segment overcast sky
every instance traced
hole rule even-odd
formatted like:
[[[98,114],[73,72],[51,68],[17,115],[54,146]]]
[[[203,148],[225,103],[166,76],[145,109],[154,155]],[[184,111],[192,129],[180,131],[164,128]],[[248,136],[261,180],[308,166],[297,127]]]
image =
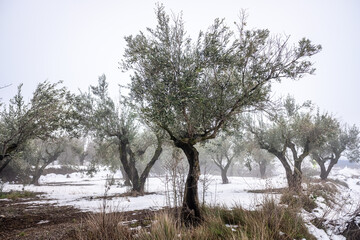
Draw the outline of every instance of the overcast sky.
[[[154,11],[156,1],[146,0],[141,1],[137,0],[128,1],[112,0],[0,0],[0,86],[11,84],[11,86],[0,90],[0,96],[5,103],[16,93],[17,84],[24,83],[23,92],[28,100],[37,84],[45,80],[53,82],[60,80],[74,92],[79,88],[85,91],[90,84],[95,85],[99,75],[105,73],[110,84],[112,96],[117,96],[117,84],[126,84],[129,80],[128,74],[123,74],[118,68],[118,63],[122,57],[125,45],[124,36],[135,34],[147,27],[154,27],[156,22]],[[344,122],[360,125],[360,72],[360,1],[354,0],[312,0],[292,1],[224,0],[218,1],[172,0],[163,2],[168,12],[178,13],[182,11],[187,31],[194,39],[200,29],[205,30],[217,17],[224,18],[229,25],[237,21],[240,9],[246,9],[249,15],[248,26],[252,28],[267,28],[274,34],[286,34],[291,36],[291,41],[295,43],[302,37],[307,37],[315,43],[323,46],[323,51],[313,58],[317,70],[315,75],[305,77],[298,81],[286,81],[274,87],[275,96],[284,96],[290,93],[299,101],[312,100],[323,110],[331,112]]]

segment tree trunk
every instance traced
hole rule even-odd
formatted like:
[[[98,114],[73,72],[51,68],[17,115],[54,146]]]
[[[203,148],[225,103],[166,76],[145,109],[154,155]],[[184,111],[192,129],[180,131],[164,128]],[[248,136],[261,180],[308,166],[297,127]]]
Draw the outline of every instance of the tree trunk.
[[[285,169],[287,181],[288,183],[288,187],[290,191],[293,191],[297,193],[300,193],[302,189],[301,182],[302,184],[302,177],[301,166],[301,162],[297,161],[295,161],[294,171],[292,171],[291,167],[288,162],[284,154],[278,154],[276,155],[282,164]]]
[[[261,162],[257,163],[259,164],[260,175],[263,180],[265,178],[266,170],[266,163]]]
[[[40,177],[41,176],[38,176],[40,162],[40,158],[38,158],[36,162],[35,168],[34,170],[33,177],[30,183],[31,184],[33,184],[37,186],[39,185],[38,181]]]
[[[132,192],[136,194],[143,194],[146,180],[152,167],[158,159],[162,151],[162,147],[161,146],[162,144],[159,140],[157,148],[152,158],[145,168],[143,172],[140,177],[136,168],[136,158],[135,154],[129,147],[127,143],[123,142],[120,143],[120,157],[123,167],[125,174],[126,172],[125,177],[127,175],[131,182],[132,188]],[[128,158],[127,153],[129,156],[129,161]]]
[[[289,190],[298,193],[300,193],[302,189],[302,176],[301,172],[297,169],[295,168],[293,173],[290,169],[290,171],[289,173],[287,169],[286,172],[286,174]]]
[[[119,146],[120,158],[121,162],[124,170],[129,178],[131,182],[133,192],[138,192],[140,189],[138,172],[135,166],[135,157],[131,150],[132,149],[129,149],[127,141],[122,141],[119,138],[120,142]],[[128,152],[130,156],[130,160],[128,160]]]
[[[2,160],[3,163],[0,167],[0,175],[1,173],[6,166],[10,163],[12,159],[11,156],[5,156]]]
[[[40,159],[37,160],[36,166],[31,184],[33,184],[37,186],[39,185],[39,183],[38,181],[41,176],[43,173],[46,167],[51,163],[57,160],[57,159],[60,155],[62,152],[63,151],[60,151],[56,152],[47,159],[42,158],[43,162],[44,162],[42,166],[39,169]]]
[[[201,215],[198,194],[198,182],[200,174],[199,153],[193,145],[176,140],[174,140],[174,145],[182,149],[186,156],[189,164],[189,170],[187,178],[185,185],[185,190],[183,204],[181,212],[181,219],[184,224],[188,226],[196,226],[200,224],[203,219]]]
[[[224,184],[228,184],[229,182],[228,178],[227,177],[227,168],[220,168],[221,170],[222,183]]]
[[[132,186],[131,183],[130,179],[124,169],[123,166],[120,166],[120,170],[122,174],[122,176],[124,180],[124,186]]]
[[[156,149],[152,158],[145,168],[143,172],[140,177],[140,187],[139,191],[141,194],[145,192],[144,191],[145,183],[151,169],[160,156],[160,155],[162,152],[162,144],[163,143],[159,142],[158,143],[157,149]]]
[[[42,166],[40,169],[39,169],[36,171],[35,172],[33,175],[33,180],[32,178],[31,184],[35,184],[33,185],[37,186],[41,185],[39,183],[39,179],[43,173],[44,170],[47,165]]]
[[[320,167],[320,177],[322,180],[326,180],[328,176],[329,171],[328,173],[325,166],[325,163],[321,161],[318,162],[318,163]]]
[[[143,193],[141,187],[140,180],[138,172],[136,168],[136,159],[135,155],[132,151],[128,145],[127,150],[129,154],[129,167],[128,171],[125,167],[125,170],[129,177],[131,181],[132,185],[132,192],[137,195]]]
[[[327,169],[326,170],[325,164],[326,163],[321,161],[319,162],[318,163],[320,167],[320,178],[323,180],[327,180],[329,174],[333,167],[337,162],[337,160],[333,159],[331,159],[331,160]]]

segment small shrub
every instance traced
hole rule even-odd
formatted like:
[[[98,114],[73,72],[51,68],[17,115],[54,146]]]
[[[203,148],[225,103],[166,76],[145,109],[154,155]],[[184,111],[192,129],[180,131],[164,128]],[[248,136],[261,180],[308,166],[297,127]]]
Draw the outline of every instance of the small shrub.
[[[28,191],[12,191],[8,192],[0,192],[0,199],[5,199],[5,198],[13,200],[16,200],[22,198],[32,198],[36,197],[39,193]]]

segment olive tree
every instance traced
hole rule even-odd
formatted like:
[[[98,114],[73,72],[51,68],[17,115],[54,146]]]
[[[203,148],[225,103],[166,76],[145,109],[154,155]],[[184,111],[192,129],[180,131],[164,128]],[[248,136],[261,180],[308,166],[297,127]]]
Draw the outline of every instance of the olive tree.
[[[27,153],[24,157],[26,161],[34,167],[32,173],[32,177],[31,184],[39,185],[39,180],[44,171],[47,166],[55,161],[65,152],[67,143],[69,142],[69,139],[64,137],[58,137],[56,138],[52,138],[44,140],[36,139],[29,142],[25,148]]]
[[[105,75],[101,75],[97,86],[91,86],[91,92],[78,95],[76,106],[78,110],[78,115],[79,123],[83,128],[84,131],[92,134],[98,139],[103,139],[110,143],[115,145],[118,151],[120,160],[124,170],[131,181],[132,187],[132,191],[136,194],[143,194],[146,180],[152,167],[158,159],[162,151],[162,133],[156,132],[155,140],[151,144],[139,145],[135,145],[135,140],[139,133],[139,127],[137,123],[137,117],[133,110],[131,109],[122,102],[120,110],[120,105],[116,106],[114,102],[108,95],[108,84]],[[149,147],[151,145],[155,145],[155,150],[141,175],[136,167],[137,162]]]
[[[302,188],[301,186],[302,180],[302,171],[301,167],[304,160],[309,154],[322,146],[328,139],[334,135],[339,123],[333,117],[326,113],[321,114],[318,112],[314,114],[312,104],[308,102],[301,105],[296,104],[294,99],[288,96],[282,103],[282,109],[277,109],[276,114],[269,116],[269,119],[265,120],[262,118],[257,122],[253,120],[248,123],[249,129],[253,133],[255,138],[261,149],[265,149],[279,160],[285,169],[288,185],[290,190],[296,192],[300,192]]]
[[[234,161],[239,155],[242,151],[241,144],[236,141],[234,137],[224,135],[216,139],[211,140],[207,143],[206,148],[209,156],[214,163],[221,171],[222,183],[225,184],[230,183],[227,176],[227,172],[231,165]]]
[[[307,39],[300,40],[297,46],[289,46],[287,38],[271,37],[268,30],[246,30],[245,17],[242,18],[234,32],[226,25],[224,20],[217,19],[205,32],[201,31],[195,41],[188,37],[184,28],[184,23],[181,16],[175,16],[170,22],[170,18],[161,5],[156,8],[157,26],[154,28],[147,28],[147,33],[141,32],[134,36],[129,36],[125,38],[127,45],[121,65],[123,70],[131,70],[131,81],[130,85],[131,95],[137,103],[144,118],[165,130],[169,135],[175,146],[182,149],[186,156],[189,164],[189,168],[181,216],[184,223],[196,225],[202,221],[199,205],[197,185],[200,173],[199,156],[195,144],[213,138],[240,113],[250,108],[265,102],[269,96],[271,83],[286,78],[297,79],[304,74],[314,72],[312,64],[307,58],[317,53],[322,48],[318,45],[314,45]]]
[[[43,139],[49,138],[56,132],[63,130],[72,130],[71,120],[72,112],[71,101],[72,99],[65,87],[60,87],[60,82],[56,83],[43,82],[38,85],[29,103],[25,103],[21,91],[22,84],[18,88],[18,92],[8,105],[4,106],[0,114],[0,172],[11,162],[13,154],[22,150],[26,143],[30,140],[38,138]]]
[[[81,166],[83,166],[86,158],[89,156],[88,145],[88,140],[87,138],[84,138],[80,139],[72,139],[71,142],[70,152],[73,153],[73,157],[74,157],[78,158],[80,167]]]
[[[317,162],[320,167],[320,178],[325,181],[333,167],[338,161],[341,156],[345,156],[349,160],[353,162],[360,162],[360,142],[359,129],[355,125],[351,127],[344,126],[339,127],[335,133],[321,148],[314,150],[311,154],[312,158]]]
[[[274,155],[265,150],[260,148],[256,141],[252,139],[249,139],[247,143],[245,144],[246,160],[246,166],[250,169],[248,170],[252,170],[252,163],[254,163],[258,166],[261,178],[265,178],[266,176],[266,171],[268,167],[269,166],[270,166],[274,159]]]

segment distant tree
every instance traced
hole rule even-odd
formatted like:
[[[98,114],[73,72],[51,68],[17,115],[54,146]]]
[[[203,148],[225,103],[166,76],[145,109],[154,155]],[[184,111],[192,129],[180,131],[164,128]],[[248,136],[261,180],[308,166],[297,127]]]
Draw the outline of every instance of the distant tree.
[[[72,139],[71,144],[71,153],[72,151],[79,161],[79,165],[82,166],[84,165],[84,162],[87,156],[89,155],[87,143],[87,139],[86,138],[83,138],[79,139]]]
[[[241,145],[237,144],[237,143],[233,137],[227,136],[224,135],[216,139],[210,141],[206,146],[209,155],[211,159],[220,170],[221,171],[222,183],[225,184],[229,183],[228,177],[227,176],[227,172],[229,168],[237,156],[238,157],[239,157]]]
[[[98,139],[105,139],[113,144],[115,144],[119,152],[119,157],[123,167],[132,184],[132,190],[134,193],[143,194],[146,179],[148,176],[151,168],[158,159],[162,151],[162,135],[155,131],[156,139],[152,141],[156,146],[153,155],[143,171],[140,175],[136,166],[137,162],[150,145],[134,145],[134,141],[139,133],[136,117],[134,111],[122,103],[122,109],[119,108],[108,95],[108,84],[105,75],[101,75],[97,86],[91,86],[91,93],[78,95],[77,107],[79,115],[78,118],[85,131],[93,134]],[[146,141],[141,142],[146,144]]]
[[[339,123],[332,117],[325,113],[321,115],[318,111],[315,115],[312,111],[312,106],[309,102],[302,105],[297,105],[292,97],[287,97],[283,102],[283,108],[278,110],[274,116],[270,116],[269,123],[261,119],[256,126],[252,120],[249,124],[250,130],[254,135],[256,140],[261,148],[266,150],[277,158],[282,164],[285,169],[288,185],[290,190],[297,192],[301,192],[302,174],[301,168],[303,160],[313,151],[321,147],[328,139],[334,135]]]
[[[307,39],[300,40],[297,47],[288,47],[288,38],[284,39],[270,37],[268,30],[245,30],[245,16],[238,25],[236,33],[230,30],[223,20],[216,19],[206,32],[200,32],[197,40],[193,41],[187,36],[181,16],[174,17],[172,23],[161,5],[156,9],[157,25],[155,29],[147,28],[148,35],[142,32],[135,36],[129,36],[125,38],[127,44],[122,65],[123,70],[131,70],[132,74],[130,87],[131,93],[144,117],[149,121],[165,130],[170,136],[176,146],[184,151],[189,163],[189,171],[186,183],[182,214],[182,219],[185,224],[196,225],[202,221],[198,196],[198,182],[200,173],[199,158],[195,144],[213,138],[241,112],[267,101],[272,81],[279,81],[286,78],[297,79],[308,73],[313,73],[312,63],[307,58],[317,53],[322,47],[314,45]]]
[[[30,140],[38,138],[42,139],[46,139],[50,137],[56,132],[63,130],[72,130],[72,125],[70,124],[72,112],[71,104],[71,97],[65,87],[59,87],[60,82],[56,83],[43,82],[38,85],[29,103],[25,103],[21,91],[22,84],[18,88],[18,93],[14,98],[10,100],[8,107],[4,107],[0,114],[0,173],[10,162],[13,158],[13,154],[22,150],[26,143]]]
[[[342,156],[353,162],[360,162],[360,141],[359,130],[355,125],[350,128],[346,126],[341,128],[339,127],[334,135],[322,146],[318,149],[312,151],[311,155],[314,160],[319,164],[321,172],[319,177],[323,180],[326,180],[328,176],[334,165],[338,163],[339,158]],[[326,168],[327,162],[328,164]]]
[[[269,152],[265,150],[260,148],[256,142],[250,140],[246,145],[245,147],[246,151],[246,166],[250,169],[248,170],[252,170],[252,166],[251,168],[252,163],[254,163],[259,166],[260,177],[265,179],[266,175],[266,171],[268,167],[272,162],[274,159],[274,155],[270,154]]]
[[[68,138],[58,137],[60,138],[53,138],[44,140],[36,139],[28,143],[27,147],[25,148],[27,153],[24,157],[26,161],[27,161],[34,166],[33,177],[30,184],[39,185],[39,180],[45,169],[48,165],[54,162],[65,152],[66,146],[69,140]]]

